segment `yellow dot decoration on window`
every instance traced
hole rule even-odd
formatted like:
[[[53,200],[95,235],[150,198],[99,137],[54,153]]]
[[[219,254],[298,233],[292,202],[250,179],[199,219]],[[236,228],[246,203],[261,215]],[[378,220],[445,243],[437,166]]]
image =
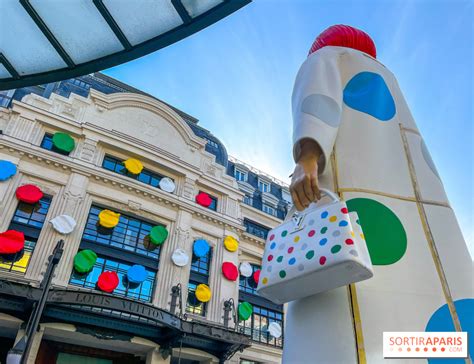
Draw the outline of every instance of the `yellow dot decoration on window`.
[[[143,169],[143,165],[138,159],[132,158],[130,158],[123,162],[123,163],[128,172],[132,173],[133,174],[140,174]]]
[[[196,288],[195,295],[197,299],[201,302],[208,302],[211,298],[212,295],[209,286],[205,284],[199,284]]]
[[[99,218],[99,222],[100,226],[107,228],[112,228],[116,226],[119,222],[120,214],[106,209],[101,211],[98,216]]]
[[[225,247],[228,251],[233,252],[237,251],[238,247],[238,242],[234,237],[230,236],[226,236],[224,240],[224,245]]]

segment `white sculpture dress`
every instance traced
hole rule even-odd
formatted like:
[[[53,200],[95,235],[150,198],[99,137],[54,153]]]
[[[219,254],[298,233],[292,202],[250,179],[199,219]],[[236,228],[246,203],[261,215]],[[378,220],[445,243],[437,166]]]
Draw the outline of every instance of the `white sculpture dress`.
[[[374,275],[372,279],[289,303],[287,309],[283,363],[384,363],[382,351],[382,331],[436,331],[473,330],[472,262],[454,214],[449,204],[441,181],[393,74],[376,59],[356,49],[336,46],[325,46],[311,54],[301,67],[297,76],[293,93],[294,143],[306,137],[313,139],[320,145],[324,155],[320,167],[320,185],[338,192],[348,204],[349,210],[357,210],[374,266]],[[406,359],[390,361],[407,363],[412,361]]]

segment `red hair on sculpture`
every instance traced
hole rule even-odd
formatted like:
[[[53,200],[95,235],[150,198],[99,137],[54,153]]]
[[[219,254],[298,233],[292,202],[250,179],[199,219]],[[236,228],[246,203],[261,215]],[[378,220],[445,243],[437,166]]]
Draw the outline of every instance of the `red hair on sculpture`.
[[[333,25],[322,32],[314,41],[308,54],[308,56],[314,52],[326,46],[337,46],[350,48],[358,50],[376,58],[376,49],[375,44],[368,34],[361,30],[347,25]]]

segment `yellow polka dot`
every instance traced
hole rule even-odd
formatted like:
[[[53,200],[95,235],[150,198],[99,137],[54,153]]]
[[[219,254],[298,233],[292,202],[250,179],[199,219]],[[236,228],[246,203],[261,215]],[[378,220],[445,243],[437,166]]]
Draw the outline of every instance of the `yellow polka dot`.
[[[299,238],[301,237],[297,236],[294,238],[294,242],[296,243],[301,239]]]
[[[268,280],[266,277],[262,279],[262,283],[265,284],[267,284]]]
[[[365,239],[365,238],[364,234],[361,233],[360,236],[364,241]]]
[[[355,237],[355,234],[352,230],[351,232],[351,236],[354,237]]]
[[[337,217],[335,216],[331,216],[329,219],[330,222],[335,222],[337,219]]]

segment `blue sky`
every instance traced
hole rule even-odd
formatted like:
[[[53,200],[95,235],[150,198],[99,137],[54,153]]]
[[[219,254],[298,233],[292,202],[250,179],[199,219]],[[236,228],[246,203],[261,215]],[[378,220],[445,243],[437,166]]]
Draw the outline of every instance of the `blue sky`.
[[[372,36],[377,46],[378,59],[388,67],[396,76],[443,181],[449,197],[470,248],[474,255],[473,180],[474,151],[472,146],[473,138],[473,2],[450,0],[442,1],[398,1],[376,0],[371,1],[257,0],[225,19],[188,38],[148,56],[105,71],[109,75],[159,98],[198,118],[201,125],[221,139],[230,154],[286,182],[293,168],[291,137],[292,122],[290,110],[290,98],[295,76],[315,36],[332,24],[348,24],[362,29]]]

